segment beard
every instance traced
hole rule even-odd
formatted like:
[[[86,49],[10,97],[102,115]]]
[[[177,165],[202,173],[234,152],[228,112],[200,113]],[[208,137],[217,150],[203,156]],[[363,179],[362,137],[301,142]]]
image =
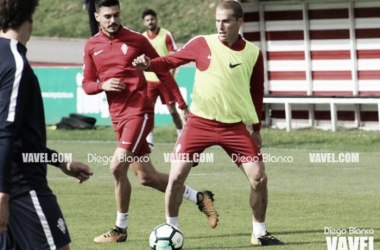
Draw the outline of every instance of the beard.
[[[149,30],[153,32],[154,31],[156,30],[157,26],[158,25],[151,25],[150,27],[149,25]]]

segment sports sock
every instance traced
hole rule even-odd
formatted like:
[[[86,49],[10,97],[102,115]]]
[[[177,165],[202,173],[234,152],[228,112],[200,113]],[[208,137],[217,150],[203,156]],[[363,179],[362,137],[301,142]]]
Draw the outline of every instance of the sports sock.
[[[166,216],[166,223],[167,223],[176,227],[179,228],[179,226],[178,217],[170,217]]]
[[[128,211],[127,213],[121,213],[117,211],[117,216],[116,223],[115,225],[119,228],[123,229],[127,228],[127,224],[129,215]]]
[[[183,196],[183,198],[188,200],[191,201],[196,204],[197,202],[197,197],[198,191],[195,190],[190,187],[185,185],[185,190]]]
[[[266,233],[266,227],[265,222],[262,223],[253,221],[253,234],[254,234],[256,238],[258,238]]]

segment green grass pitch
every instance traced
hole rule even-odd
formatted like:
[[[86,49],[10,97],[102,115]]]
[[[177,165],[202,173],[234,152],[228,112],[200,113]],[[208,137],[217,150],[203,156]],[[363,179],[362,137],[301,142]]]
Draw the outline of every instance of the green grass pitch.
[[[262,133],[264,142],[262,153],[272,156],[272,162],[266,162],[266,169],[269,179],[269,204],[267,214],[267,229],[288,245],[269,248],[270,249],[295,250],[314,250],[327,249],[326,238],[324,231],[325,227],[336,229],[348,229],[352,227],[374,230],[374,249],[380,249],[380,204],[379,200],[380,152],[379,132],[345,131],[335,133],[324,131],[297,131],[289,133],[282,131],[265,129]],[[132,187],[133,187],[128,231],[129,235],[126,243],[97,245],[92,242],[93,238],[111,228],[115,224],[116,212],[113,191],[113,181],[109,171],[109,166],[102,163],[89,163],[95,173],[89,181],[80,185],[72,178],[65,175],[53,167],[49,167],[48,176],[49,184],[57,196],[67,222],[72,239],[71,249],[113,249],[149,249],[148,237],[151,231],[156,225],[165,222],[164,205],[164,194],[139,184],[137,178],[129,171]],[[245,176],[231,161],[221,148],[213,147],[204,151],[214,155],[214,163],[202,163],[191,171],[187,184],[198,190],[209,189],[215,193],[215,206],[220,216],[216,230],[208,227],[206,217],[190,201],[183,201],[180,212],[180,225],[185,237],[184,250],[205,249],[215,250],[224,249],[238,250],[251,248],[250,237],[252,230],[251,213],[248,203],[249,186]],[[48,131],[48,146],[62,153],[72,153],[74,160],[87,162],[89,153],[101,156],[111,156],[116,146],[113,133],[110,129],[100,129],[93,131]],[[169,163],[164,162],[164,153],[171,153],[176,131],[168,128],[156,130],[156,145],[151,158],[158,171],[169,172]],[[359,152],[359,163],[310,163],[310,153],[335,153]],[[275,162],[281,157],[291,157],[292,162]]]

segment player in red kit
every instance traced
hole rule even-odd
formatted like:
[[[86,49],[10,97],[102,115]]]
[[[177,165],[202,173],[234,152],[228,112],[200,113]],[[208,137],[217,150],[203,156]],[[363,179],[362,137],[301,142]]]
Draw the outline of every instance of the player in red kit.
[[[172,33],[168,30],[162,27],[158,26],[158,20],[157,15],[155,11],[151,9],[147,9],[142,12],[142,17],[144,25],[147,29],[147,30],[141,34],[145,36],[155,49],[157,53],[161,56],[165,56],[170,54],[177,50],[177,47]],[[145,77],[147,81],[148,85],[148,95],[155,104],[159,96],[163,105],[164,103],[167,107],[175,125],[178,136],[182,131],[183,125],[181,117],[177,110],[175,106],[175,99],[171,94],[159,80],[157,76],[154,72],[145,72]],[[148,134],[147,140],[152,149],[154,142],[153,137],[153,131]],[[170,70],[173,76],[175,72],[175,69]]]
[[[216,10],[215,18],[217,34],[199,36],[191,40],[180,50],[170,55],[150,60],[145,54],[134,60],[133,64],[140,69],[158,72],[164,72],[171,68],[175,68],[192,61],[196,63],[193,91],[193,97],[187,122],[173,150],[176,155],[177,161],[172,161],[168,185],[165,193],[166,209],[166,222],[178,227],[179,208],[183,199],[177,187],[182,186],[193,166],[191,162],[185,161],[179,157],[190,155],[190,158],[201,153],[207,148],[214,145],[221,146],[230,157],[233,162],[240,168],[247,178],[251,187],[249,199],[252,212],[252,227],[251,244],[255,246],[268,245],[283,245],[284,243],[267,232],[265,223],[268,200],[267,177],[260,149],[261,145],[260,124],[264,90],[264,77],[263,56],[258,47],[242,38],[239,31],[243,24],[244,13],[242,7],[237,1],[227,0],[220,2]],[[252,126],[253,131],[251,134],[246,128],[246,124]]]
[[[117,208],[116,224],[114,228],[94,239],[94,243],[122,242],[127,239],[127,223],[131,192],[131,186],[127,176],[127,172],[130,166],[142,184],[164,192],[168,182],[168,174],[160,173],[155,170],[149,158],[150,149],[146,140],[147,134],[152,130],[154,122],[153,104],[147,95],[147,84],[142,72],[132,66],[132,60],[142,53],[154,58],[159,56],[147,39],[140,34],[120,25],[120,6],[118,0],[96,0],[96,11],[95,16],[101,28],[98,34],[89,39],[85,46],[83,76],[83,88],[87,94],[97,94],[105,90],[107,97],[111,119],[119,142],[113,156],[113,160],[110,165],[110,170],[114,178],[115,188],[115,197]],[[213,206],[213,194],[209,191],[198,192],[187,186],[182,186],[183,197],[197,204],[200,210],[208,216],[208,221],[211,227],[216,227],[218,217]],[[173,95],[180,108],[187,113],[187,106],[180,93],[177,84],[169,72],[157,73],[160,80]]]

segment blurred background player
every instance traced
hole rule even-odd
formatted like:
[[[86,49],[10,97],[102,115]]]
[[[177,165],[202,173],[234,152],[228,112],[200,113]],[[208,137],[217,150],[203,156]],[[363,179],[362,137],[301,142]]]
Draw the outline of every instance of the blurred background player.
[[[284,243],[267,232],[265,223],[268,200],[267,178],[260,148],[262,143],[260,132],[264,90],[264,73],[263,56],[258,47],[247,41],[240,35],[239,31],[243,24],[243,8],[237,1],[227,0],[220,3],[217,7],[215,17],[217,33],[212,35],[198,36],[189,41],[182,49],[170,55],[151,60],[143,55],[135,59],[133,64],[140,69],[158,72],[164,72],[171,68],[175,68],[192,61],[196,63],[196,70],[193,91],[193,99],[186,125],[175,146],[173,151],[178,161],[172,161],[168,185],[165,193],[166,215],[166,223],[179,227],[178,219],[179,211],[182,200],[181,194],[178,190],[184,183],[193,166],[192,162],[182,161],[180,157],[186,155],[191,157],[195,154],[199,155],[207,148],[214,145],[220,145],[245,175],[249,181],[250,189],[249,201],[252,213],[252,227],[251,244],[255,246],[268,245],[283,245]],[[253,132],[249,133],[245,124],[252,124]]]
[[[171,32],[166,29],[162,27],[158,26],[158,22],[157,15],[155,11],[151,9],[147,9],[142,12],[143,25],[148,29],[142,33],[150,42],[155,49],[159,56],[165,56],[177,50],[176,44],[173,36]],[[154,72],[145,72],[145,77],[147,81],[148,85],[148,96],[153,102],[155,104],[159,95],[162,103],[163,104],[167,105],[169,112],[172,117],[178,136],[182,132],[183,124],[180,114],[177,111],[175,104],[175,99],[160,81],[157,76]],[[147,137],[147,140],[152,150],[154,145],[154,140],[153,131],[151,131]],[[170,71],[174,77],[175,72],[175,68]]]
[[[98,23],[95,18],[95,1],[97,0],[83,0],[83,7],[82,5],[83,10],[88,12],[89,21],[89,25],[91,34],[91,36],[93,36],[98,33],[99,29]]]
[[[69,250],[70,236],[63,216],[55,196],[48,185],[46,177],[48,163],[60,168],[65,174],[77,178],[80,183],[88,179],[93,171],[85,164],[78,162],[69,162],[70,158],[63,162],[56,161],[58,153],[46,147],[46,129],[43,102],[39,82],[26,57],[26,44],[31,35],[33,27],[33,14],[40,1],[37,0],[0,0],[0,154],[0,250],[50,249]],[[27,153],[45,157],[32,160],[28,157]]]
[[[120,5],[118,0],[96,0],[96,18],[100,25],[100,30],[98,34],[87,41],[84,49],[83,88],[87,94],[97,94],[105,90],[111,118],[118,140],[118,144],[113,156],[113,160],[110,164],[110,170],[114,178],[116,207],[117,207],[115,228],[93,239],[95,243],[103,243],[124,242],[127,238],[127,230],[129,214],[129,208],[132,188],[128,178],[128,171],[130,166],[140,183],[158,190],[164,192],[168,182],[168,174],[156,171],[149,157],[150,149],[145,138],[152,129],[154,122],[154,113],[153,104],[147,95],[147,84],[143,72],[132,66],[132,60],[141,54],[145,54],[153,58],[160,57],[149,42],[144,36],[121,25],[121,18]],[[217,221],[217,214],[213,212],[213,194],[209,191],[199,192],[187,186],[181,186],[181,191],[185,199],[189,200],[198,205],[199,209],[207,215],[210,226],[215,228]],[[166,71],[158,74],[160,80],[174,96],[181,109],[187,110],[187,105],[180,94],[178,86],[170,73]]]

